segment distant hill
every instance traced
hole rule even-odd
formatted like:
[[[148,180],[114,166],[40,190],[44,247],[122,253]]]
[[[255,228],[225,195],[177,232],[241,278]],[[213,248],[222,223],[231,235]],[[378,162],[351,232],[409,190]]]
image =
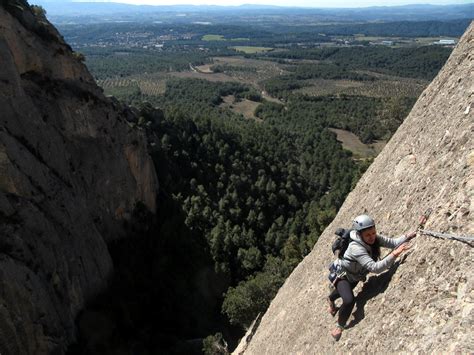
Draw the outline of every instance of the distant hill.
[[[425,5],[385,6],[361,8],[310,8],[288,7],[268,6],[247,4],[239,6],[209,6],[179,5],[167,6],[133,5],[117,3],[78,2],[49,0],[37,0],[31,2],[44,7],[53,21],[56,22],[63,17],[82,17],[86,16],[101,17],[107,16],[108,18],[123,15],[132,16],[149,15],[168,13],[188,13],[215,16],[222,14],[236,13],[242,15],[262,16],[267,15],[294,15],[317,16],[318,20],[337,21],[404,21],[409,20],[413,21],[428,20],[449,20],[463,18],[473,18],[473,4],[451,5]]]

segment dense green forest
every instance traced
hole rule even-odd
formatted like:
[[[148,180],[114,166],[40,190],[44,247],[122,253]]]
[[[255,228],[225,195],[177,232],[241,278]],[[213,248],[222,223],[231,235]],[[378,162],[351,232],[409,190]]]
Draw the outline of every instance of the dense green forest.
[[[325,128],[325,122],[315,118],[310,125],[301,123],[287,126],[284,118],[263,124],[237,117],[216,107],[221,96],[243,94],[249,89],[239,84],[217,84],[195,80],[176,80],[168,83],[166,94],[152,103],[165,111],[162,119],[153,121],[150,127],[156,144],[152,153],[157,166],[169,166],[165,171],[158,170],[162,187],[181,205],[186,216],[185,222],[187,226],[205,236],[217,270],[229,276],[231,289],[226,294],[223,307],[231,322],[247,326],[267,305],[289,272],[311,249],[320,233],[332,218],[358,176],[359,170],[347,152],[342,150],[334,135]],[[145,121],[151,121],[152,115],[144,113]]]

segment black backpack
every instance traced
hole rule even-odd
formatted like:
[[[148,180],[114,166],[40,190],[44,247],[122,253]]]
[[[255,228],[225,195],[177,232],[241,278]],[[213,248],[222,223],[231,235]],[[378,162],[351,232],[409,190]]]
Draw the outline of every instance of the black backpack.
[[[343,259],[343,256],[349,245],[351,241],[350,236],[351,229],[338,228],[334,233],[338,236],[332,245],[332,250],[333,254],[338,256],[338,258]]]

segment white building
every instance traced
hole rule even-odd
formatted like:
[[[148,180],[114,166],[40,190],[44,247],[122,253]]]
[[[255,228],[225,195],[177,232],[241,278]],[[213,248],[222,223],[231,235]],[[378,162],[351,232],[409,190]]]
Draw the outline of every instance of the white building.
[[[456,43],[457,42],[453,39],[442,39],[437,42],[433,42],[436,44],[443,45],[455,45]]]

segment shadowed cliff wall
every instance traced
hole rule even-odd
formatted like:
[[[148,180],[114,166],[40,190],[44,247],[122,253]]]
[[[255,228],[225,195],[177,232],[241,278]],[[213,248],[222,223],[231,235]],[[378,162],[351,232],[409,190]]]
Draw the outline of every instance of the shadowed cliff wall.
[[[25,354],[62,353],[75,336],[74,319],[86,302],[105,287],[112,270],[112,262],[105,242],[124,236],[124,221],[128,220],[137,203],[142,203],[151,211],[155,211],[155,199],[158,186],[153,164],[147,152],[144,135],[127,122],[130,112],[104,96],[85,67],[46,19],[34,15],[24,1],[2,1],[0,10],[0,354]]]

